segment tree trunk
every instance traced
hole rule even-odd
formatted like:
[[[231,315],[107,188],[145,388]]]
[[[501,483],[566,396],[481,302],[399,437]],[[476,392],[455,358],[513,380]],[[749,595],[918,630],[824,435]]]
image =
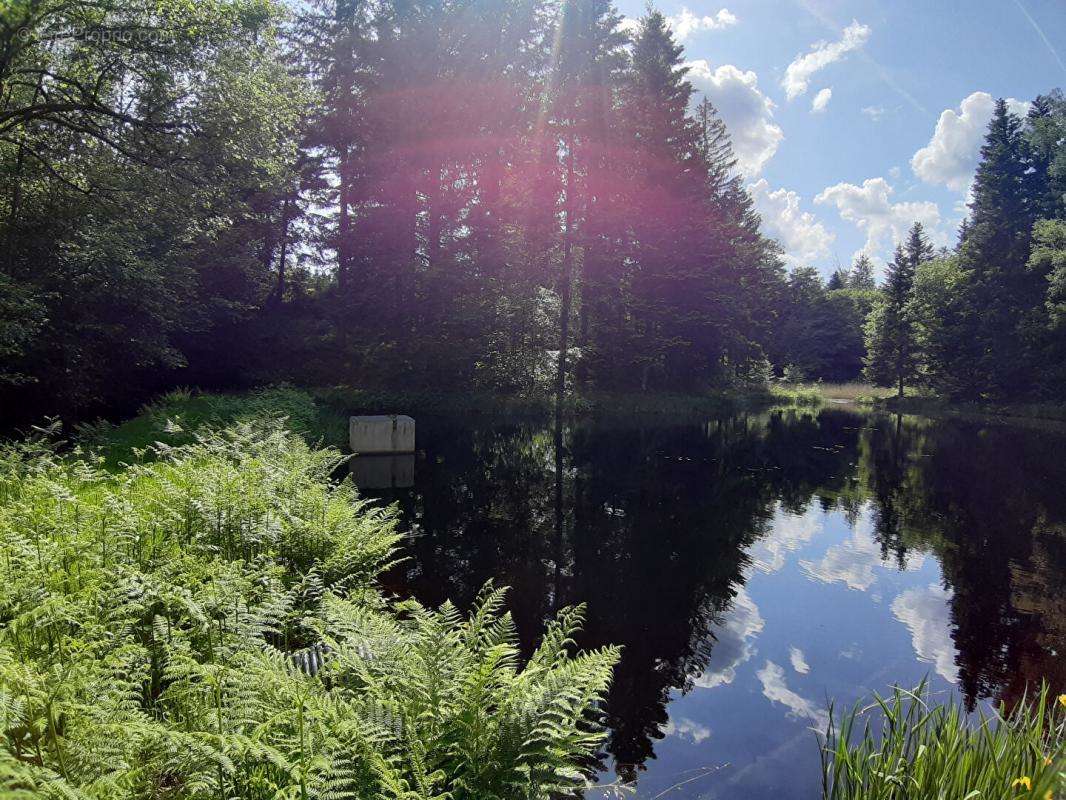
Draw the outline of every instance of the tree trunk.
[[[282,208],[281,221],[280,255],[278,267],[278,275],[275,293],[275,300],[279,305],[283,303],[286,286],[286,265],[288,250],[288,234],[290,221],[291,194],[287,193],[284,199]]]
[[[339,172],[340,185],[339,190],[339,220],[337,252],[338,256],[338,284],[341,289],[349,288],[351,278],[352,250],[350,238],[350,149],[346,147],[342,150]]]
[[[572,133],[568,135],[566,161],[566,193],[564,203],[563,255],[560,282],[560,326],[559,351],[557,369],[557,389],[556,408],[557,414],[561,414],[565,391],[570,322],[573,262],[574,157],[573,152],[573,138]]]

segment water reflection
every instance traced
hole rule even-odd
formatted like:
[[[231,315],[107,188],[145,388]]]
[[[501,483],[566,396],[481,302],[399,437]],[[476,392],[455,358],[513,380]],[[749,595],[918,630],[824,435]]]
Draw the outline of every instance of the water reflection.
[[[670,797],[724,796],[741,784],[747,797],[809,796],[795,787],[817,780],[811,725],[823,725],[827,695],[847,702],[865,692],[930,674],[945,687],[956,686],[971,704],[982,698],[1014,699],[1029,682],[1045,677],[1062,687],[1066,680],[1057,652],[1066,644],[1066,463],[1058,455],[1066,441],[1061,433],[971,423],[868,416],[831,408],[816,414],[787,410],[675,424],[649,419],[583,421],[560,429],[530,421],[462,423],[445,419],[419,419],[422,457],[411,490],[390,475],[380,496],[398,503],[414,536],[406,550],[411,559],[389,576],[391,588],[436,604],[449,597],[468,603],[487,578],[512,587],[510,602],[526,648],[535,643],[545,619],[563,604],[587,603],[585,646],[620,643],[625,650],[607,706],[610,734],[603,763],[627,780],[640,776],[640,796],[650,797],[692,773],[701,779]]]
[[[415,454],[401,454],[399,455],[363,455],[354,457],[349,461],[352,478],[356,485],[366,490],[413,488],[415,477]]]

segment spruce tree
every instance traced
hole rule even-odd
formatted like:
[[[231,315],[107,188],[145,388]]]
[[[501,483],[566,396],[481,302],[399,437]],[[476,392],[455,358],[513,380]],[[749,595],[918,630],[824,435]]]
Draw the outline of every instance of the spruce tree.
[[[849,287],[853,289],[864,290],[872,290],[876,288],[872,262],[868,256],[864,253],[860,253],[850,271]]]
[[[901,244],[896,247],[894,259],[889,266],[880,295],[867,323],[867,347],[866,370],[867,377],[878,385],[898,387],[898,396],[902,399],[905,387],[917,374],[917,351],[914,325],[909,313],[908,306],[913,287],[915,270],[908,248]]]
[[[839,266],[831,275],[826,288],[830,291],[840,290],[848,287],[850,280],[849,271]]]
[[[1026,266],[1035,207],[1029,194],[1032,185],[1021,130],[1021,121],[1009,111],[1001,98],[991,120],[973,185],[970,221],[960,252],[963,267],[971,274],[962,326],[954,332],[959,357],[953,361],[959,373],[953,383],[962,386],[969,384],[968,394],[975,398],[983,396],[1002,399],[1025,392],[1035,372],[1021,327],[1027,311],[1042,301],[1044,288]]]
[[[709,144],[720,154],[721,138],[714,135],[713,127],[704,130],[687,114],[693,91],[683,64],[683,48],[676,43],[663,15],[653,10],[644,17],[632,49],[632,65],[625,90],[625,116],[634,182],[630,211],[631,249],[633,265],[632,301],[640,346],[636,365],[644,388],[651,382],[690,386],[706,377],[722,340],[715,328],[724,321],[715,312],[714,276],[715,232],[711,223],[712,194],[708,166],[700,148]]]
[[[555,38],[557,44],[550,81],[553,122],[562,177],[562,205],[561,256],[556,285],[560,300],[559,323],[559,348],[556,366],[557,409],[561,409],[568,371],[574,279],[583,232],[589,234],[587,212],[596,206],[596,195],[589,193],[589,183],[600,184],[596,179],[604,174],[608,118],[613,102],[610,98],[615,77],[624,65],[626,36],[620,27],[621,18],[609,0],[566,0],[560,11]],[[579,329],[582,340],[587,336],[587,307],[595,302],[587,291]],[[595,290],[601,288],[604,277],[595,270],[590,270],[588,285]],[[587,247],[584,254],[588,257],[592,248]],[[593,260],[601,254],[592,251]]]
[[[921,264],[932,259],[935,253],[934,248],[929,242],[925,234],[924,228],[921,222],[916,221],[909,231],[905,247],[906,254],[911,271],[911,278],[913,282],[913,275]]]

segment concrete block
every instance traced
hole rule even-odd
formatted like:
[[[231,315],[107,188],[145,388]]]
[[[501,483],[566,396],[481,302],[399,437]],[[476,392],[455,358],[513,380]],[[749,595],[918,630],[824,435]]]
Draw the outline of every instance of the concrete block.
[[[378,416],[354,416],[350,418],[350,446],[353,452],[360,455],[398,453],[413,453],[415,449],[415,422],[411,417],[402,415],[382,415]]]

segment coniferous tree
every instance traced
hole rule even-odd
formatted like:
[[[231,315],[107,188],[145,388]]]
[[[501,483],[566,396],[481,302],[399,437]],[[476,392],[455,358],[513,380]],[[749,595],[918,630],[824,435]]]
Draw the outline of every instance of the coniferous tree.
[[[905,245],[905,249],[911,272],[911,279],[921,264],[933,258],[935,252],[933,246],[929,243],[922,224],[916,221],[909,230]]]
[[[904,388],[917,373],[917,351],[914,325],[908,310],[915,274],[912,257],[904,245],[897,245],[893,261],[889,266],[881,293],[867,323],[866,332],[867,351],[866,366],[867,377],[878,385],[898,387],[898,397],[903,398]]]
[[[620,28],[621,18],[609,0],[565,0],[559,13],[555,36],[558,43],[549,86],[556,150],[561,154],[562,196],[561,256],[556,287],[559,297],[559,338],[555,386],[557,402],[561,403],[566,389],[571,343],[573,292],[577,259],[583,255],[588,261],[585,277],[587,284],[579,330],[583,344],[588,334],[588,306],[601,303],[605,278],[602,260],[607,254],[594,252],[604,239],[603,225],[609,191],[605,185],[609,117],[612,105],[611,88],[625,61],[626,34]],[[587,246],[581,250],[583,236],[588,236]],[[588,225],[590,209],[595,221]]]
[[[1026,268],[1035,209],[1027,190],[1031,187],[1020,122],[1009,110],[1001,98],[991,121],[973,185],[970,220],[960,251],[963,268],[971,272],[966,303],[968,307],[961,326],[951,333],[956,337],[958,376],[953,382],[974,398],[982,396],[1001,398],[1025,392],[1034,375],[1021,325],[1027,310],[1034,307],[1043,295],[1042,288]]]
[[[832,274],[827,284],[827,289],[831,291],[842,289],[846,287],[850,284],[850,275],[847,269],[838,267]]]
[[[850,288],[861,290],[872,290],[876,288],[872,262],[866,253],[860,253],[851,269],[848,284]]]

